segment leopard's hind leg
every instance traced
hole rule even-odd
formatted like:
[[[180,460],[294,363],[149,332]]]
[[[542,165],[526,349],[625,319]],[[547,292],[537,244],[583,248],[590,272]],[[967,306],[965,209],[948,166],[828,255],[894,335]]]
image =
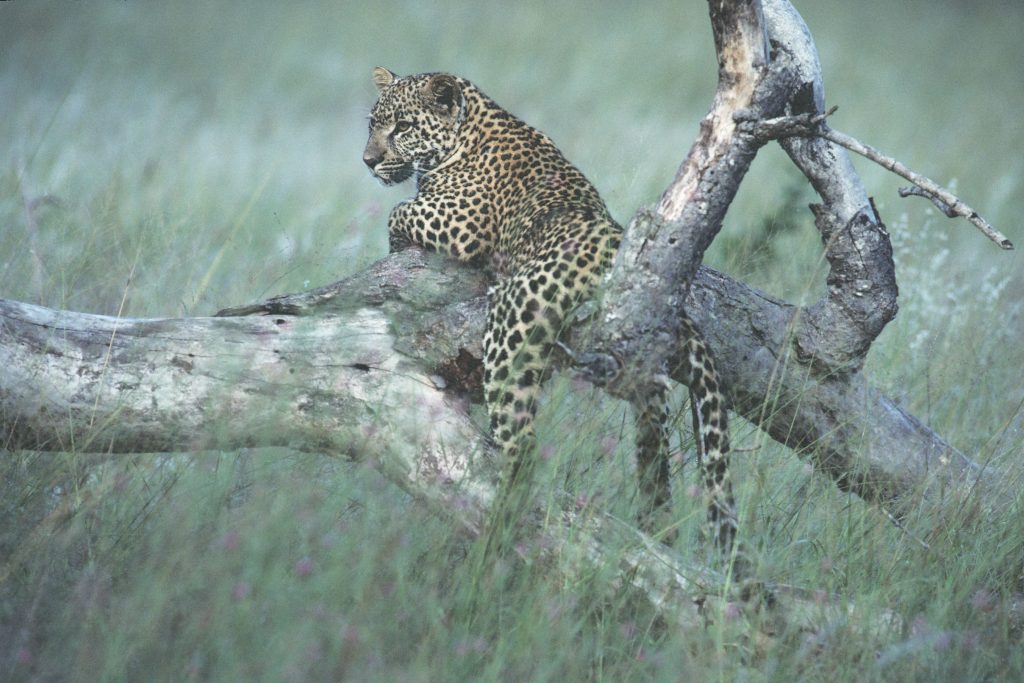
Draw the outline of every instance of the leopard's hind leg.
[[[727,412],[718,374],[710,351],[693,322],[687,318],[683,322],[685,341],[680,355],[686,382],[690,391],[694,436],[697,443],[699,465],[707,514],[707,534],[715,545],[725,552],[733,550],[738,527],[738,522],[729,469],[729,437]]]
[[[680,358],[684,379],[689,389],[704,503],[707,511],[706,535],[723,552],[728,553],[732,550],[737,530],[737,515],[729,475],[729,442],[727,416],[719,379],[710,352],[692,321],[683,319],[684,344]],[[667,380],[656,378],[653,384],[632,402],[636,417],[638,476],[641,497],[640,518],[641,528],[670,544],[677,535],[670,516],[669,429],[671,418]]]
[[[636,439],[637,474],[639,494],[639,522],[641,529],[667,543],[673,542],[677,535],[671,513],[671,486],[669,462],[669,425],[671,420],[667,382],[657,380],[645,391],[633,399],[632,404],[635,419]]]

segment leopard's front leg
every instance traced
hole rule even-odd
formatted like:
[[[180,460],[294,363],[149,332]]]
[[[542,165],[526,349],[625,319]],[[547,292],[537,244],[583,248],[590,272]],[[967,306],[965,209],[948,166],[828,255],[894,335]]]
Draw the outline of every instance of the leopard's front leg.
[[[467,217],[448,208],[449,202],[441,195],[420,195],[415,198],[398,204],[392,210],[389,219],[389,247],[391,252],[399,251],[412,245],[421,247],[451,256],[461,261],[470,261],[490,252],[493,240],[489,238],[489,232],[476,223],[469,225]]]

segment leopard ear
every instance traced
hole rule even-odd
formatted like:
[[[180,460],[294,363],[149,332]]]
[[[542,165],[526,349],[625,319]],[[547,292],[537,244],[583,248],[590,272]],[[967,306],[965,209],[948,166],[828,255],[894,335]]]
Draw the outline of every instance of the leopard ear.
[[[373,80],[379,91],[382,90],[393,83],[397,78],[396,74],[385,68],[380,66],[378,66],[373,69]]]
[[[462,105],[462,95],[461,88],[456,78],[448,74],[433,74],[425,85],[423,91],[430,104],[441,110],[453,119]]]

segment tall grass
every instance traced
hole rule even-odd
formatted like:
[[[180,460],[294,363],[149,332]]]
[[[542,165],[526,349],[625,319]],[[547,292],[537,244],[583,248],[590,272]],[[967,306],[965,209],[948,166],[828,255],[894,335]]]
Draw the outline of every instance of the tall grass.
[[[1007,606],[1021,590],[1024,520],[1019,502],[995,524],[979,526],[975,500],[946,511],[944,519],[910,519],[910,534],[928,533],[928,550],[859,500],[836,490],[799,459],[738,421],[733,430],[745,533],[765,578],[848,597],[867,618],[830,624],[815,635],[786,631],[762,640],[744,623],[725,620],[687,637],[668,629],[614,581],[614,567],[597,567],[577,584],[566,586],[539,566],[507,566],[481,576],[470,558],[475,548],[368,467],[279,450],[127,457],[93,467],[87,454],[2,453],[0,470],[0,678],[18,680],[1020,680],[1024,655]],[[549,133],[595,182],[620,220],[657,197],[688,148],[714,88],[714,56],[703,3],[280,3],[34,3],[0,2],[0,296],[57,307],[134,316],[204,315],[226,306],[323,284],[355,271],[386,252],[385,214],[410,188],[384,189],[371,179],[360,161],[376,63],[403,72],[440,69],[465,74],[510,109]],[[1013,2],[872,2],[798,2],[819,44],[836,127],[864,138],[958,191],[1018,243],[1024,243],[1024,165],[1020,153],[1024,12]],[[924,201],[895,198],[896,179],[866,163],[856,162],[894,237],[902,311],[874,346],[867,365],[873,381],[973,458],[1003,469],[1010,490],[1024,484],[1022,271],[1014,255],[1001,253],[966,225],[941,218]],[[823,285],[819,241],[804,205],[815,198],[777,149],[760,154],[707,261],[789,300],[814,299]],[[621,409],[565,381],[553,384],[541,416],[542,479],[628,518],[635,493],[629,462],[629,432]],[[684,521],[701,516],[682,484],[675,504]],[[908,620],[895,634],[875,627],[887,609]],[[700,551],[684,540],[680,554]]]

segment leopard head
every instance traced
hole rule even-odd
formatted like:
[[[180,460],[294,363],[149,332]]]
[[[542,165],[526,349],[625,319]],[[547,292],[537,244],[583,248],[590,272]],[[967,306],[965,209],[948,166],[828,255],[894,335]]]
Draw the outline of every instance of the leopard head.
[[[452,75],[440,73],[422,74],[399,78],[393,72],[377,66],[372,74],[380,96],[369,117],[369,137],[362,159],[374,175],[387,185],[400,183],[413,175],[419,176],[438,166],[456,147],[459,130],[465,114],[465,100],[459,80]]]

